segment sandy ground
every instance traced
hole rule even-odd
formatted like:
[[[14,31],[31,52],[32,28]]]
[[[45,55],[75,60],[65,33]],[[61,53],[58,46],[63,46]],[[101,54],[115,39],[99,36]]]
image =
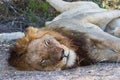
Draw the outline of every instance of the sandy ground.
[[[8,65],[7,60],[9,55],[8,50],[9,52],[9,47],[13,45],[11,44],[14,44],[14,41],[10,42],[6,42],[0,43],[0,80],[120,80],[120,63],[101,63],[94,65],[87,66],[83,67],[80,67],[72,69],[60,71],[45,71],[47,72],[43,71],[19,71]]]

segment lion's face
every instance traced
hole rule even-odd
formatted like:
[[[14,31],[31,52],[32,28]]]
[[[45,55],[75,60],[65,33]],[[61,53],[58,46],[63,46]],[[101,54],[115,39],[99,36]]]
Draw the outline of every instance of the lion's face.
[[[10,65],[14,66],[15,67],[20,70],[53,70],[62,69],[66,68],[71,67],[75,64],[76,59],[76,55],[74,51],[75,51],[75,46],[73,45],[72,44],[68,38],[56,32],[43,30],[43,31],[37,29],[32,27],[29,27],[26,32],[24,37],[20,39],[16,42],[16,44],[10,51],[11,54],[8,60]]]
[[[27,51],[28,50],[26,55],[26,59],[29,65],[36,70],[53,70],[62,69],[66,67],[70,67],[74,64],[76,56],[75,55],[74,51],[73,51],[62,44],[61,44],[53,37],[49,35],[46,35],[41,38],[36,39],[32,41],[30,42],[32,43],[29,43],[28,47]]]

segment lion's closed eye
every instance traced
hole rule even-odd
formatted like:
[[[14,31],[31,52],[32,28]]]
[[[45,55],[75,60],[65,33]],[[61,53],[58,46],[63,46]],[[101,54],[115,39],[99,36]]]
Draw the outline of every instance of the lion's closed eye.
[[[50,45],[50,40],[44,40],[45,47],[49,47]]]
[[[43,59],[39,62],[39,64],[40,66],[45,67],[47,64],[47,60]]]
[[[40,62],[40,64],[42,64],[46,62],[45,58],[44,60],[43,58]]]

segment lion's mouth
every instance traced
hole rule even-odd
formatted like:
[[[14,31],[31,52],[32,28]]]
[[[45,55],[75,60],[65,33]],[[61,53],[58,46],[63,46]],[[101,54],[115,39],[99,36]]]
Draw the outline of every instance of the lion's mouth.
[[[64,51],[62,53],[62,61],[65,65],[66,67],[70,67],[74,65],[76,60],[76,53],[71,49],[70,49],[67,47],[63,45],[59,45],[60,48],[63,48]]]
[[[70,51],[68,50],[66,50],[62,52],[62,57],[64,58],[65,56],[68,60],[69,58]]]
[[[66,67],[70,67],[74,65],[76,59],[76,55],[74,51],[70,49],[67,48],[64,52],[63,57],[63,59],[62,59],[66,66]]]

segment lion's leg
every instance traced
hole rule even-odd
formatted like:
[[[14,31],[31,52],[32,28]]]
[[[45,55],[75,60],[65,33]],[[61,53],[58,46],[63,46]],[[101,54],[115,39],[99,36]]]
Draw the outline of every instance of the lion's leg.
[[[102,47],[102,48],[107,47],[109,49],[111,49],[117,52],[120,52],[120,38],[113,36],[107,33],[102,30],[97,26],[93,24],[87,23],[85,24],[89,27],[84,27],[83,25],[83,29],[80,30],[79,28],[79,31],[82,32],[86,33],[86,35],[89,39],[90,41],[96,43],[96,45],[98,45]]]
[[[85,28],[86,30],[82,32],[85,32],[87,36],[90,40],[91,41],[95,43],[97,44],[95,45],[98,45],[102,47],[102,48],[107,47],[109,49],[111,49],[117,52],[120,52],[120,38],[113,36],[105,32],[99,27],[95,25],[90,23],[86,23],[86,24],[88,27],[88,28],[83,26],[83,28]],[[85,29],[82,29],[82,31],[83,30]],[[90,29],[89,27],[90,25]],[[81,33],[81,30],[80,31]]]
[[[75,19],[60,19],[62,20],[58,20],[54,22],[53,22],[46,26],[53,28],[51,27],[57,27],[55,26],[59,27],[63,27],[63,25],[66,29],[71,30],[73,30],[79,33],[80,32],[82,32],[86,34],[86,35],[90,40],[91,41],[97,41],[94,43],[98,43],[98,41],[100,45],[104,47],[109,47],[107,48],[112,49],[117,52],[120,52],[120,38],[118,38],[109,34],[105,32],[98,26],[91,23],[85,22],[86,21],[82,21]]]
[[[117,37],[120,37],[120,18],[113,20],[107,25],[107,26],[105,30],[107,32],[110,34],[111,34]]]
[[[98,45],[102,47],[102,48],[106,47],[115,51],[115,52],[119,52],[120,54],[120,38],[118,38],[109,34],[105,32],[100,32],[102,31],[99,32],[99,31],[93,34],[88,34],[88,37],[91,39],[89,40],[93,42],[97,44],[95,45]]]
[[[63,0],[45,0],[58,11],[60,12],[64,12],[69,10],[78,8],[79,9],[87,9],[85,8],[92,9],[96,9],[94,8],[99,9],[99,7],[96,3],[89,1],[85,2],[87,1],[83,1],[71,2],[67,2]]]
[[[120,54],[119,54],[115,52],[110,49],[106,49],[102,50],[103,49],[97,49],[97,48],[91,51],[93,52],[90,53],[90,57],[98,62],[108,61],[109,62],[120,62]]]

